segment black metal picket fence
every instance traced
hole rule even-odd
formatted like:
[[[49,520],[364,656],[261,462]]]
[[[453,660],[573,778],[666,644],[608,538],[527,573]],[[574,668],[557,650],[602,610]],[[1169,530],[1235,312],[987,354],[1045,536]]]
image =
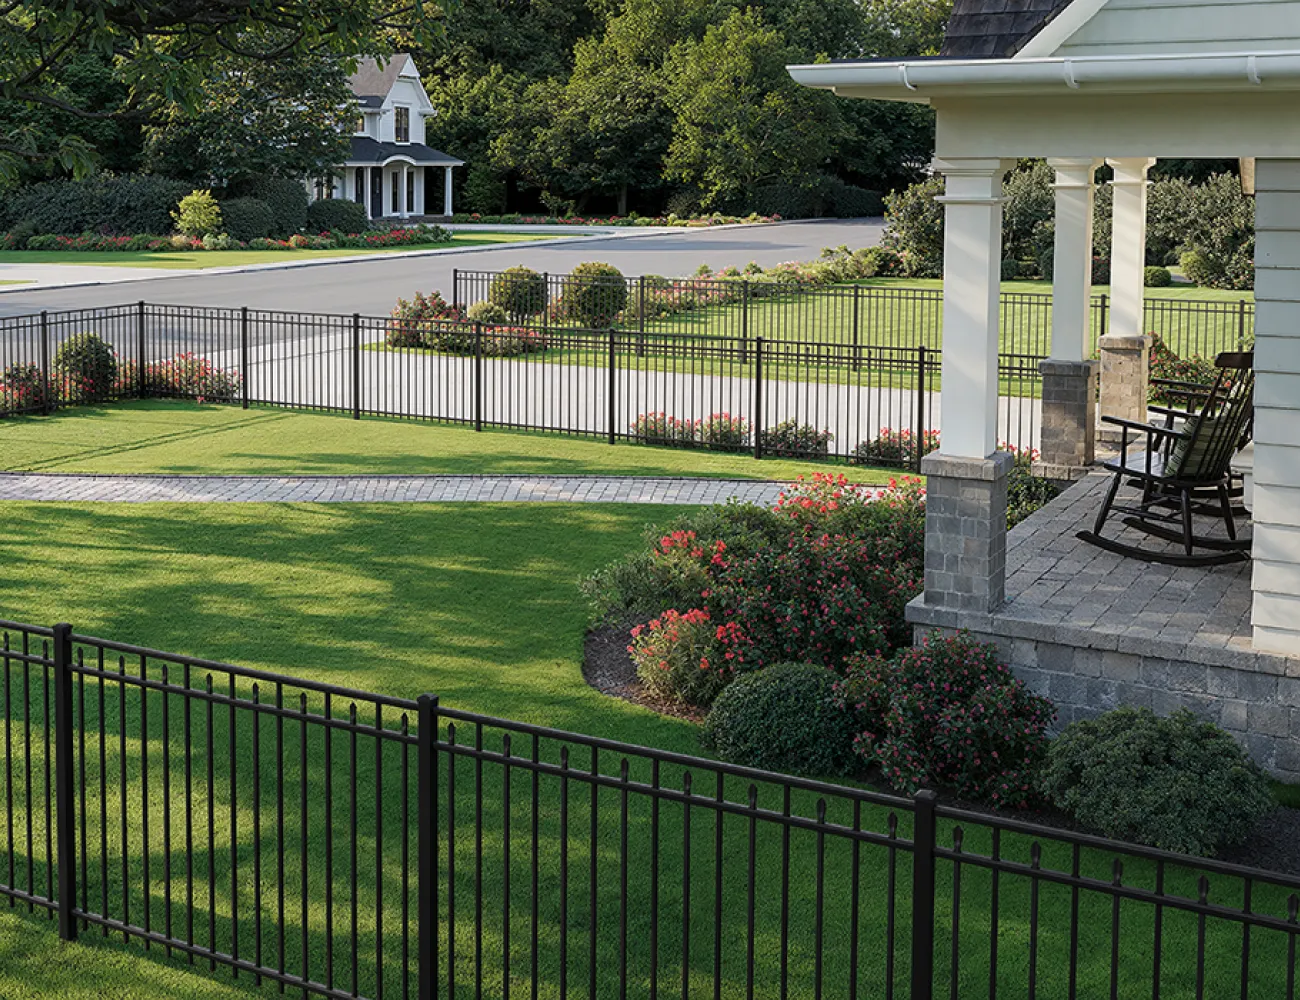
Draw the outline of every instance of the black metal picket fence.
[[[456,318],[408,319],[136,303],[103,309],[45,313],[0,321],[0,413],[39,413],[98,400],[168,397],[435,421],[476,428],[498,427],[593,437],[600,440],[752,451],[758,457],[842,458],[914,468],[920,454],[899,445],[932,433],[939,382],[939,353],[928,348],[740,339],[683,334],[651,337],[617,329],[589,330],[476,324]],[[1039,408],[1031,393],[1013,395],[1013,381],[1027,371],[1022,359],[1007,359],[1001,437],[1017,447],[1033,446]],[[86,378],[84,334],[101,338],[113,357]]]
[[[651,335],[699,334],[745,340],[758,337],[785,341],[938,350],[942,345],[942,289],[859,284],[814,286],[795,281],[750,277],[666,278],[654,275],[629,277],[544,274],[534,278],[511,272],[454,270],[451,302],[461,309],[492,300],[518,304],[517,318],[552,327],[583,326],[593,314],[624,329]],[[1222,350],[1244,350],[1253,336],[1254,302],[1247,298],[1208,301],[1148,296],[1145,303],[1146,330],[1158,334],[1178,354],[1212,357]],[[1047,357],[1051,346],[1052,295],[1039,292],[1004,292],[1001,296],[1001,351],[1004,356]],[[1110,296],[1100,292],[1092,297],[1092,348],[1109,324]]]
[[[246,980],[331,998],[586,997],[968,998],[1108,996],[1294,998],[1300,880],[1229,864],[1199,860],[939,804],[929,791],[906,797],[752,769],[456,710],[431,697],[393,698],[78,634],[69,627],[0,622],[0,717],[4,743],[0,899],[48,916],[67,940],[116,937]]]

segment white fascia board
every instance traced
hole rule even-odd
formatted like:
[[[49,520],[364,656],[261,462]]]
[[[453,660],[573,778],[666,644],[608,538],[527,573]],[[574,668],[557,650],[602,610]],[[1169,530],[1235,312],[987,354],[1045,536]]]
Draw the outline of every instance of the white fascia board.
[[[959,60],[935,59],[897,62],[829,63],[790,66],[786,68],[797,83],[851,97],[896,101],[927,102],[934,97],[1051,94],[1071,90],[1117,94],[1254,90],[1258,88],[1300,90],[1300,50],[1252,53],[1176,54]]]

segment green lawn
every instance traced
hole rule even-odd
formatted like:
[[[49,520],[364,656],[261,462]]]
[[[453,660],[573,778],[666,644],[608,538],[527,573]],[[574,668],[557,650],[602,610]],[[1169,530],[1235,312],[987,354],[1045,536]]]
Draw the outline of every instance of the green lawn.
[[[475,432],[466,428],[382,419],[353,420],[340,416],[195,404],[181,401],[149,400],[64,410],[53,416],[0,419],[0,468],[15,471],[302,475],[345,474],[506,474],[691,476],[784,480],[828,469],[828,464],[771,459],[756,461],[749,455],[607,443],[596,440],[506,431]],[[856,466],[834,465],[834,469],[859,482],[884,482],[890,473]]]
[[[202,269],[352,256],[385,254],[389,255],[445,248],[478,246],[556,238],[564,238],[566,234],[499,233],[477,232],[454,233],[450,243],[398,248],[343,248],[324,250],[244,250],[191,252],[105,251],[0,251],[0,264],[57,264],[170,269]]]
[[[695,727],[599,695],[582,683],[578,668],[586,613],[573,585],[578,577],[634,546],[645,524],[665,517],[663,508],[616,505],[5,504],[0,539],[0,615],[39,621],[70,620],[82,631],[401,696],[435,691],[446,705],[691,753],[699,750]],[[284,762],[288,968],[296,971],[303,943],[317,972],[327,949],[321,895],[327,879],[335,885],[335,965],[347,968],[350,822],[356,816],[361,863],[360,990],[374,997],[376,968],[383,968],[387,995],[397,996],[401,970],[401,823],[414,813],[395,752],[384,756],[382,787],[373,780],[374,740],[360,739],[360,804],[349,805],[348,738],[336,733],[328,788],[318,729],[303,746],[295,723],[265,718],[259,731],[265,959],[277,961],[275,795]],[[500,996],[504,846],[511,846],[512,993],[528,995],[531,778],[514,768],[507,812],[501,764],[457,758],[454,795],[443,760],[441,806],[456,802],[457,996],[468,995],[476,970],[472,913],[481,898],[486,995]],[[207,792],[205,737],[224,747],[228,723],[220,710],[211,726],[196,709],[192,755],[183,754],[180,702],[173,698],[167,740],[172,756],[171,796],[162,794],[161,696],[153,693],[148,714],[151,912],[155,928],[164,924],[162,802],[171,802],[173,926],[184,926],[186,881],[181,846],[187,802],[197,830],[195,927],[206,941],[207,809],[218,815],[215,871],[228,880],[229,836],[225,757],[215,753],[218,785]],[[569,988],[585,996],[589,934],[597,936],[597,997],[616,995],[622,862],[617,826],[623,806],[617,786],[599,792],[599,819],[592,818],[589,788],[574,781],[569,789]],[[129,804],[119,807],[118,694],[111,684],[101,714],[93,681],[87,685],[89,898],[109,892],[110,910],[119,913],[118,822],[129,825],[131,913],[143,913],[139,696],[132,693],[125,708]],[[708,994],[713,973],[714,891],[722,893],[722,996],[744,997],[748,823],[731,815],[717,842],[713,813],[697,804],[692,811],[691,996]],[[1032,912],[1037,910],[1039,996],[1066,996],[1072,894],[1059,886],[1004,874],[999,885],[999,997],[1024,995]],[[796,830],[791,836],[791,997],[812,997],[818,846],[814,831]],[[756,834],[757,996],[775,995],[779,970],[781,837],[777,826],[763,823]],[[859,888],[861,996],[883,996],[890,853],[882,846],[865,846]],[[682,927],[682,806],[665,801],[659,819],[661,987],[676,992]],[[645,797],[628,803],[628,964],[639,996],[648,974],[650,811]],[[67,962],[51,928],[39,917],[0,922],[0,950],[43,968],[27,986],[35,998],[61,996],[66,973],[94,968],[93,954],[75,948]],[[559,781],[548,775],[540,792],[541,996],[557,996]],[[831,836],[825,845],[823,972],[828,996],[844,992],[851,906],[850,851]],[[957,996],[987,996],[990,879],[969,863],[962,868]],[[209,994],[197,993],[206,971],[187,977],[115,947],[105,953],[107,985],[123,997],[235,995],[223,973]],[[1085,892],[1079,902],[1079,996],[1101,995],[1108,989],[1111,909],[1107,899]],[[1120,997],[1148,994],[1153,926],[1150,910],[1125,903],[1120,911]],[[1196,920],[1168,908],[1163,929],[1163,997],[1194,996]],[[250,723],[246,712],[240,725],[241,954],[252,954]],[[1217,920],[1207,926],[1206,996],[1237,995],[1240,929]],[[1285,947],[1277,934],[1252,934],[1251,998],[1282,995]],[[954,868],[939,863],[937,995],[947,995]],[[906,996],[910,862],[903,852],[897,861],[896,996]],[[97,732],[106,730],[108,880],[99,881]],[[304,932],[297,907],[299,840],[306,830],[313,902]],[[321,803],[328,792],[334,803],[334,864],[324,864]],[[1108,854],[1084,850],[1080,870],[1105,882],[1113,874]],[[1256,912],[1286,912],[1282,894],[1257,883],[1251,901]],[[1171,866],[1164,875],[1166,892],[1195,893],[1195,873]],[[1211,898],[1226,905],[1240,901],[1241,885],[1216,876]],[[307,752],[309,819],[299,819],[299,752]],[[1124,883],[1151,887],[1153,867],[1129,860]],[[966,851],[988,851],[988,831],[972,824],[963,832]],[[1006,834],[1002,856],[1029,862],[1028,842]],[[1048,842],[1041,864],[1070,869],[1069,852]],[[386,866],[382,905],[367,880],[380,853]],[[475,818],[481,801],[483,876],[475,876]],[[828,821],[852,822],[845,801],[828,795]],[[218,935],[229,935],[225,882],[216,900]],[[597,886],[588,884],[591,827],[598,831]],[[885,830],[885,811],[867,806],[860,819],[868,829]],[[777,790],[761,784],[755,791],[763,807],[781,809]],[[794,814],[816,815],[814,796],[795,793]],[[681,789],[681,768],[664,766],[663,786]],[[747,782],[728,781],[726,797],[744,803]],[[618,777],[620,758],[603,753],[602,774]],[[502,734],[488,727],[482,745],[499,754]],[[647,763],[631,757],[632,780],[649,780]],[[182,760],[193,766],[195,793],[184,793]],[[696,795],[712,796],[714,783],[698,770]],[[371,914],[382,908],[387,933],[380,945]],[[556,745],[543,741],[540,759],[555,762]],[[475,727],[461,724],[458,742],[475,741]],[[715,882],[714,850],[724,857],[723,878]],[[519,737],[511,753],[526,758],[529,741]],[[587,767],[588,752],[577,750],[572,766]],[[34,841],[45,832],[38,811]]]

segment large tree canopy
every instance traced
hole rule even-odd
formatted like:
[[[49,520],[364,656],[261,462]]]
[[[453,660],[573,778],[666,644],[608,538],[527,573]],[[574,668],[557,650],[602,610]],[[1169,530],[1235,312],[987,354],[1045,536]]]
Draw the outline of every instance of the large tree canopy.
[[[234,59],[255,63],[297,59],[309,53],[334,53],[343,57],[387,54],[397,32],[420,44],[430,44],[440,21],[440,8],[419,0],[0,0],[0,97],[10,114],[0,116],[0,176],[12,178],[26,162],[57,162],[80,173],[93,165],[99,152],[94,137],[66,124],[67,119],[104,120],[122,119],[140,111],[147,102],[163,99],[185,109],[196,109],[217,67]],[[77,60],[88,56],[99,59],[125,91],[121,101],[94,109],[67,98],[67,73]],[[20,113],[35,109],[62,112],[65,118]]]

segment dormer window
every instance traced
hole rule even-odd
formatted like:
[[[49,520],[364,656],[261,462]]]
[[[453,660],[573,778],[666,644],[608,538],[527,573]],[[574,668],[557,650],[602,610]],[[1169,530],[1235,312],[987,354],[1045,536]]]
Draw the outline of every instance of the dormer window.
[[[395,141],[399,143],[410,143],[410,111],[408,107],[395,107]]]

